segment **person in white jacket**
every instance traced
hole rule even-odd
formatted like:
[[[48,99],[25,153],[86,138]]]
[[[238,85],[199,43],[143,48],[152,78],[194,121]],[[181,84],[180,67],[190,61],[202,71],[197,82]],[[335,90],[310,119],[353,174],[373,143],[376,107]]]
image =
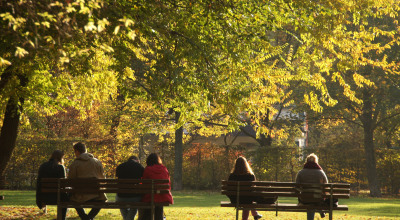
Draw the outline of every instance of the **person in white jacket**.
[[[76,158],[72,163],[69,168],[68,177],[69,179],[80,178],[92,178],[103,179],[105,178],[102,163],[91,154],[87,153],[86,147],[84,143],[79,142],[75,144],[74,143],[73,147]],[[105,201],[108,199],[104,193],[95,194],[79,193],[75,193],[71,195],[70,201],[72,201],[81,203],[89,201]],[[80,218],[85,220],[88,219],[94,219],[96,215],[100,212],[100,208],[92,208],[90,212],[86,214],[83,208],[75,208]]]

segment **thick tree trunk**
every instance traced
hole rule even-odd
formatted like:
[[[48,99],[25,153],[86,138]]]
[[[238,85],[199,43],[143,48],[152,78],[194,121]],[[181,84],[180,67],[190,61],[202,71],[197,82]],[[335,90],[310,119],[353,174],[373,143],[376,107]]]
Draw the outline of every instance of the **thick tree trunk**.
[[[174,185],[173,183],[174,190],[181,190],[183,189],[182,176],[183,171],[182,167],[183,157],[183,127],[181,127],[175,131],[175,158],[174,177]],[[175,112],[175,119],[176,123],[178,123],[180,116],[180,112]]]
[[[374,149],[373,134],[373,130],[368,128],[364,127],[364,142],[365,150],[366,162],[367,174],[370,191],[370,196],[375,197],[380,197],[382,196],[379,184],[376,166],[376,162]]]
[[[0,189],[3,189],[5,186],[5,176],[4,176],[7,165],[10,160],[13,151],[15,147],[20,119],[20,106],[22,103],[19,104],[16,98],[13,97],[9,98],[4,116],[3,125],[0,132]]]
[[[370,100],[370,95],[367,90],[364,90],[363,99],[363,109],[362,118],[364,133],[364,144],[366,161],[367,175],[370,192],[370,196],[375,197],[380,197],[382,196],[379,184],[376,166],[376,163],[374,147],[374,130],[373,113],[372,104]]]

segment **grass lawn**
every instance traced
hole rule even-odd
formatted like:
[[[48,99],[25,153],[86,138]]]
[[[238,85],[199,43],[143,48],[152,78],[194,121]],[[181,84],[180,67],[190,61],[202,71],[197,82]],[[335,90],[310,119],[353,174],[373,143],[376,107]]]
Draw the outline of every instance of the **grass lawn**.
[[[172,192],[175,204],[164,209],[168,220],[174,220],[207,219],[214,220],[221,219],[226,220],[235,219],[235,210],[232,208],[223,208],[219,207],[220,201],[228,199],[224,196],[219,194],[219,192],[207,192],[198,191],[194,192]],[[339,204],[345,204],[349,206],[349,211],[345,212],[341,211],[335,211],[333,215],[333,219],[364,220],[400,220],[400,199],[376,199],[361,197],[354,197],[347,200],[340,200]],[[5,195],[5,200],[0,201],[0,219],[54,219],[56,214],[56,206],[49,206],[49,213],[46,215],[35,206],[35,191],[0,191],[0,195]],[[274,212],[260,212],[264,216],[262,219],[284,220],[295,219],[306,219],[306,213],[279,212],[277,217]],[[109,210],[103,209],[96,219],[122,219],[118,210]],[[68,219],[79,219],[74,210],[68,210]],[[296,202],[296,199],[280,199],[279,202]],[[114,195],[108,195],[110,200],[114,200]],[[320,219],[317,213],[315,219]]]

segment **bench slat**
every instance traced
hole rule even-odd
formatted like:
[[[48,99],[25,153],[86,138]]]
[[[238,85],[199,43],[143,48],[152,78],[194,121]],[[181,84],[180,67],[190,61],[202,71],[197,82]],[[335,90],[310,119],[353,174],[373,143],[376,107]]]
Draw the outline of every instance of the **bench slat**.
[[[315,210],[319,210],[324,211],[329,210],[329,206],[304,205],[294,204],[285,203],[269,204],[258,204],[255,203],[251,204],[239,204],[239,207],[246,208],[254,208],[262,210],[262,208],[269,208],[274,211],[278,209],[278,211],[284,211],[295,210],[300,211]],[[236,207],[236,204],[233,204],[228,201],[221,201],[221,207]],[[333,207],[333,211],[334,210],[348,211],[348,206],[346,205],[338,205],[337,207]]]
[[[288,187],[270,187],[266,186],[262,187],[258,186],[240,186],[240,191],[262,191],[273,192],[277,191],[282,192],[298,192],[303,190],[304,191],[310,191],[315,190],[312,192],[323,192],[330,193],[331,189],[328,188],[326,189],[317,188],[313,189],[306,189],[304,190],[300,188]],[[341,188],[337,189],[338,188],[333,188],[332,191],[335,194],[348,194],[350,193],[350,189],[345,189]],[[224,184],[221,188],[226,191],[235,191],[237,190],[237,186],[224,186]]]
[[[290,187],[316,187],[314,186],[321,187],[330,187],[332,184],[333,188],[349,188],[351,184],[343,183],[337,183],[317,184],[304,184],[289,182],[277,182],[259,181],[232,181],[222,180],[222,185],[230,185],[237,186],[239,182],[239,185],[258,186],[271,186]]]
[[[99,207],[107,209],[127,208],[131,207],[142,208],[151,208],[151,204],[150,203],[142,202],[87,202],[83,203],[71,202],[61,202],[58,206],[65,208],[97,208]],[[155,202],[154,205],[157,206],[169,206],[169,202]]]
[[[250,196],[259,197],[257,196],[266,197],[273,197],[277,196],[284,197],[298,197],[302,195],[300,193],[280,192],[243,192],[241,191],[239,195],[240,196]],[[337,198],[346,199],[350,198],[350,195],[348,194],[332,194],[333,198]],[[224,195],[229,195],[234,196],[238,195],[236,191],[222,191],[221,193]],[[330,198],[330,195],[324,195],[323,197],[322,193],[320,198],[324,197],[325,198]]]
[[[60,182],[64,184],[86,184],[93,183],[98,184],[117,183],[123,183],[142,184],[150,184],[153,182],[156,184],[165,184],[169,183],[169,180],[165,179],[152,179],[154,180],[148,179],[103,179],[87,178],[67,179],[62,178],[61,180],[60,178]],[[50,178],[46,178],[48,182]],[[41,179],[44,180],[44,179],[45,178]]]
[[[86,193],[90,194],[101,193],[123,193],[142,194],[151,194],[152,190],[150,188],[149,190],[137,189],[112,189],[108,188],[102,189],[84,189],[77,188],[73,189],[60,189],[60,192],[63,193]],[[165,189],[161,189],[159,190],[153,190],[156,194],[165,194],[169,193],[169,190]]]

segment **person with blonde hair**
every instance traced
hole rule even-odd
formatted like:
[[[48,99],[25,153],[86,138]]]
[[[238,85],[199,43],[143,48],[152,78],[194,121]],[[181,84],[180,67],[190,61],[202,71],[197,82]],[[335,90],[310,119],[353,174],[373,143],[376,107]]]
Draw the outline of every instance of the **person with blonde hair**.
[[[328,183],[328,181],[327,177],[325,173],[319,164],[318,157],[313,153],[311,153],[311,154],[307,156],[306,161],[304,165],[302,170],[299,171],[296,177],[296,183],[317,183],[319,184]],[[299,202],[302,204],[319,204],[324,201],[319,198],[315,199],[310,197],[306,198],[299,197]],[[315,215],[315,212],[307,212],[307,220],[313,220]],[[321,218],[322,218],[326,217],[324,213],[319,213],[321,214]]]
[[[241,157],[237,158],[235,164],[234,168],[232,172],[229,176],[228,180],[233,181],[253,181],[257,180],[249,164],[246,159],[247,158],[241,156]],[[249,196],[241,196],[239,199],[239,203],[242,204],[250,204],[254,201],[257,201],[258,198],[253,197]],[[255,220],[262,218],[262,215],[258,214],[258,212],[254,209],[252,209],[251,212]],[[243,210],[242,215],[242,220],[247,220],[249,216],[249,210]],[[231,203],[236,203],[237,198],[238,197],[229,195],[229,200],[230,198]]]

